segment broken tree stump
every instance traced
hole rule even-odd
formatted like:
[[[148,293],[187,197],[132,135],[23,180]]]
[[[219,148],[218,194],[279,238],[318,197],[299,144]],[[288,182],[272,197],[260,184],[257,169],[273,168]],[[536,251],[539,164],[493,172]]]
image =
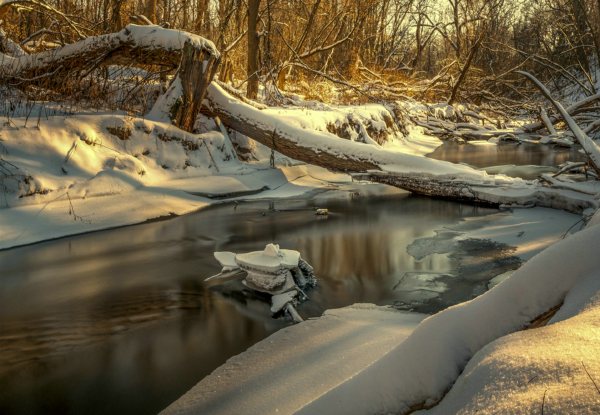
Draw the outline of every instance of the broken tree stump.
[[[196,48],[187,40],[182,50],[181,63],[179,69],[178,76],[180,80],[182,89],[181,96],[172,112],[172,119],[175,125],[183,130],[192,132],[194,129],[194,124],[202,103],[207,91],[208,86],[212,81],[217,71],[220,59],[219,56],[211,53],[205,49],[200,49]]]

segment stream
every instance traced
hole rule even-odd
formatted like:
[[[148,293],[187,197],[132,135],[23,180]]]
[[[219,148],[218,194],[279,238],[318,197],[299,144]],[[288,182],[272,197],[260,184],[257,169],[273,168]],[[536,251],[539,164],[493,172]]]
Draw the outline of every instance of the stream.
[[[155,414],[221,364],[290,322],[272,319],[268,304],[242,292],[240,282],[234,281],[219,285],[203,283],[203,279],[220,271],[211,253],[216,250],[240,252],[259,250],[269,241],[299,252],[315,269],[319,285],[307,293],[311,299],[297,308],[304,318],[320,316],[324,310],[363,302],[431,313],[477,296],[487,289],[488,280],[522,264],[513,247],[482,240],[468,240],[443,253],[414,254],[415,241],[431,238],[438,231],[478,217],[493,226],[497,210],[414,196],[397,190],[380,197],[365,197],[353,192],[327,191],[297,200],[258,201],[214,206],[199,212],[167,220],[70,237],[0,252],[0,413],[89,414],[124,413]],[[520,174],[532,175],[549,165],[578,158],[577,152],[540,146],[524,151],[522,146],[468,146],[444,145],[430,156],[453,161],[459,160],[476,166],[509,165],[531,165],[513,169]],[[315,217],[314,208],[329,208],[329,217]]]

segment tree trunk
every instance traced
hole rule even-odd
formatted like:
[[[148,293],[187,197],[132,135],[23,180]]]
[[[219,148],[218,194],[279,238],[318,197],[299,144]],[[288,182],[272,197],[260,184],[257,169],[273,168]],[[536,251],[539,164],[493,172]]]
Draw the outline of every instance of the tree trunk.
[[[209,85],[212,81],[216,73],[219,63],[219,57],[203,49],[197,49],[188,40],[184,46],[182,53],[181,62],[178,74],[182,87],[182,101],[178,104],[176,109],[173,114],[173,121],[176,126],[186,131],[194,132],[194,124]]]
[[[256,99],[258,93],[259,79],[258,70],[259,72],[259,37],[257,32],[258,16],[259,12],[260,0],[248,0],[248,20],[247,43],[247,97],[251,99]]]
[[[157,24],[157,0],[146,0],[145,16],[149,19],[152,23]]]
[[[377,147],[341,139],[331,134],[311,131],[278,122],[278,117],[266,115],[263,111],[237,100],[214,83],[209,86],[206,97],[209,105],[203,111],[220,118],[225,125],[288,157],[332,170],[353,173],[355,178],[386,184],[418,194],[465,202],[497,207],[501,205],[534,206],[550,207],[580,213],[596,204],[592,197],[587,197],[580,194],[557,193],[552,189],[533,182],[505,179],[497,179],[467,167],[421,157],[387,151]],[[398,172],[382,170],[394,164],[402,170],[414,170],[411,172]]]

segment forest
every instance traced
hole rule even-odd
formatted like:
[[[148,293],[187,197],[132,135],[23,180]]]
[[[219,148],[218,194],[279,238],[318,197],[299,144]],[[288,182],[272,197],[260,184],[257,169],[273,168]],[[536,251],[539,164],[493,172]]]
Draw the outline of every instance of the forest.
[[[0,413],[329,414],[465,414],[600,413],[600,263],[596,255],[600,229],[600,0],[0,0]]]

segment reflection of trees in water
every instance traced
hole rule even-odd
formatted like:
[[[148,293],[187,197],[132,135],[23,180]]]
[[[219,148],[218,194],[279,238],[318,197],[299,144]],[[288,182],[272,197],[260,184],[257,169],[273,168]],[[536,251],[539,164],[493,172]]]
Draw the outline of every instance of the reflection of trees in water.
[[[430,156],[436,159],[449,161],[457,163],[465,163],[480,167],[514,164],[517,165],[533,165],[554,166],[569,161],[583,161],[583,156],[578,152],[576,148],[568,149],[536,144],[529,145],[525,144],[518,145],[514,144],[508,144],[489,146],[462,145],[450,143],[446,143],[435,150]]]
[[[408,269],[447,269],[448,261],[444,258],[435,256],[427,258],[423,261],[417,261],[406,253],[406,246],[421,234],[408,227],[403,230],[391,230],[387,228],[380,228],[362,229],[362,232],[329,232],[324,234],[319,238],[302,236],[297,239],[298,248],[313,266],[319,275],[325,275],[327,279],[338,280],[346,280],[352,277],[357,277],[362,280],[382,281]]]

